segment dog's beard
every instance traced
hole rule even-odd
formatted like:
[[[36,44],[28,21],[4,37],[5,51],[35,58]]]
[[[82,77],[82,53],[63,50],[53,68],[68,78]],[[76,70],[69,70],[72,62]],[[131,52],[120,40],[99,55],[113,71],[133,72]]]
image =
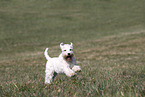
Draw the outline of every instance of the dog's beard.
[[[64,58],[66,61],[72,61],[73,54],[69,55],[65,55]]]

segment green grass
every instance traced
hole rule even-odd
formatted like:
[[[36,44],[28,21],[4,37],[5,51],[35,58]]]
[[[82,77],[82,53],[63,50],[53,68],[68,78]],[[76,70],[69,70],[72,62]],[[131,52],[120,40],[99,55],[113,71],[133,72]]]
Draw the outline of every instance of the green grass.
[[[0,75],[0,97],[19,96],[57,96],[91,96],[119,97],[123,96],[128,97],[141,97],[145,96],[145,32],[144,7],[145,1],[143,0],[111,0],[29,0],[25,1],[17,0],[0,0]],[[50,47],[49,53],[51,57],[58,56],[61,52],[59,46],[61,42],[67,43],[72,42],[74,43],[74,50],[78,65],[82,67],[82,72],[78,73],[76,77],[73,78],[69,78],[64,75],[59,75],[55,78],[53,83],[50,85],[44,85],[45,67],[46,60],[43,54],[46,47]]]

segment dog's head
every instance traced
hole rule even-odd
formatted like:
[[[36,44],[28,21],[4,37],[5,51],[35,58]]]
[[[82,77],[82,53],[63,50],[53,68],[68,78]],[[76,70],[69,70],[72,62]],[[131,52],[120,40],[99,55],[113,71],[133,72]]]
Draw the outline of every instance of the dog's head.
[[[61,42],[60,47],[62,51],[62,54],[63,58],[67,61],[72,61],[72,57],[74,56],[73,49],[73,43],[68,44],[64,44],[62,43]]]

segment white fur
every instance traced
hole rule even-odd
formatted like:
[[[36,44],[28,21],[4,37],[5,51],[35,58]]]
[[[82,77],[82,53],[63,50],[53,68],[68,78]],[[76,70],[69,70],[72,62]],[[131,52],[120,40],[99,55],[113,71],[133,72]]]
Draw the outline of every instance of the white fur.
[[[60,46],[60,47],[62,51],[62,52],[59,56],[59,57],[50,58],[47,52],[48,50],[48,49],[47,47],[44,53],[45,56],[47,60],[45,74],[46,72],[45,77],[45,83],[48,84],[46,83],[51,83],[53,79],[54,75],[54,73],[64,73],[69,77],[71,77],[77,74],[74,72],[78,71],[82,71],[81,70],[80,66],[76,65],[76,62],[73,51],[73,46],[72,42],[71,44],[65,44],[61,43]],[[65,58],[68,56],[69,56],[69,55],[73,57],[69,58]]]

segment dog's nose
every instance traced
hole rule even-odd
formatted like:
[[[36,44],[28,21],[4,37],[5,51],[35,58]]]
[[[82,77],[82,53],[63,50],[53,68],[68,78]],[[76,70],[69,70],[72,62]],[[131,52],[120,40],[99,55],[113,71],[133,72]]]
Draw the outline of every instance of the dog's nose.
[[[70,53],[67,54],[70,55]]]

